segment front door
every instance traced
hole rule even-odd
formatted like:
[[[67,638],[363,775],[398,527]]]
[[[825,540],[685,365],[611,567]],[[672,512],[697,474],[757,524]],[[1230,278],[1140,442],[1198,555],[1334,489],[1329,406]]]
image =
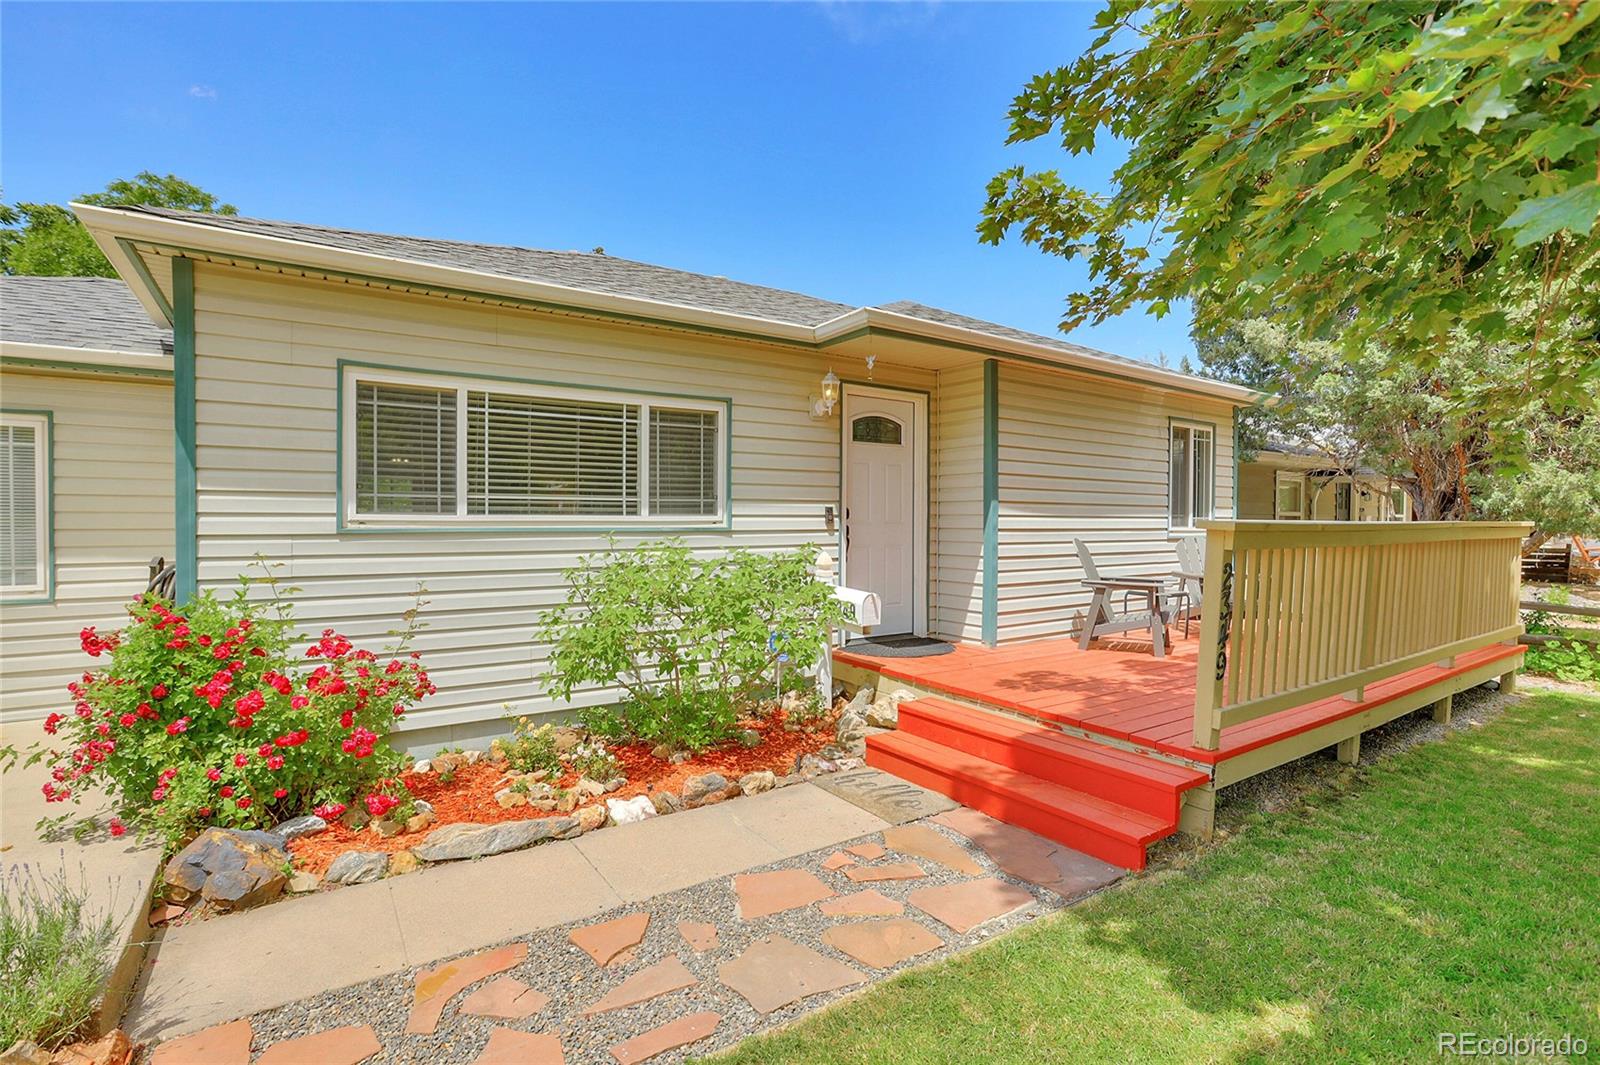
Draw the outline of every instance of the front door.
[[[873,629],[873,636],[915,632],[919,628],[917,567],[923,487],[917,483],[921,474],[918,407],[914,400],[847,388],[844,400],[845,581],[848,586],[877,593],[882,605],[882,623]]]

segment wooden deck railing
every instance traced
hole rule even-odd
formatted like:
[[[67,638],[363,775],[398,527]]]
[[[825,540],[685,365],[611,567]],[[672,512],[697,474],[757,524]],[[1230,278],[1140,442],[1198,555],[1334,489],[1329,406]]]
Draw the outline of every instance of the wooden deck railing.
[[[1284,709],[1337,694],[1360,701],[1368,684],[1484,646],[1514,640],[1522,631],[1518,613],[1520,542],[1532,527],[1523,523],[1429,522],[1391,523],[1245,522],[1205,521],[1206,558],[1195,720],[1195,745],[1216,750],[1223,730]]]

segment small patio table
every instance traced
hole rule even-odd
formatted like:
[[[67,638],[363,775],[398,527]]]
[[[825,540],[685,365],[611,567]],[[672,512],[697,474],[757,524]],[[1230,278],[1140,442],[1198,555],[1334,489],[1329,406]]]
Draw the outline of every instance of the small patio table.
[[[1093,597],[1080,641],[1080,647],[1087,651],[1095,638],[1148,627],[1151,631],[1154,657],[1164,657],[1170,638],[1166,627],[1175,610],[1169,605],[1187,597],[1186,593],[1173,593],[1170,589],[1171,575],[1086,578],[1082,583],[1093,590]],[[1143,613],[1115,613],[1111,606],[1111,596],[1118,592],[1145,596],[1148,611]]]

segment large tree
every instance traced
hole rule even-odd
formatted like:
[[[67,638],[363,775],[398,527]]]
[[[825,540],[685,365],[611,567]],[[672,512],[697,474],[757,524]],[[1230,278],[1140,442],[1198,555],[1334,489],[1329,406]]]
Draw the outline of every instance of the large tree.
[[[1577,317],[1594,321],[1600,286],[1600,0],[1402,0],[1292,4],[1272,0],[1196,3],[1173,0],[1111,0],[1095,19],[1099,33],[1084,56],[1027,84],[1010,113],[1010,143],[1054,135],[1073,156],[1115,139],[1128,143],[1107,195],[1073,185],[1054,170],[1007,169],[991,181],[979,237],[996,243],[1015,229],[1024,241],[1089,264],[1091,287],[1069,295],[1063,328],[1102,320],[1141,304],[1164,314],[1173,300],[1195,296],[1197,330],[1214,335],[1251,316],[1286,318],[1310,336],[1336,336],[1353,356],[1377,339],[1396,372],[1428,372],[1459,328],[1519,355],[1517,393],[1500,393],[1505,419],[1534,394],[1559,409],[1594,408],[1600,395],[1600,336],[1554,327]],[[1534,307],[1532,315],[1507,315],[1512,305]]]
[[[66,206],[44,203],[19,203],[14,205],[0,204],[0,273],[57,276],[115,276],[115,271],[86,230]],[[143,205],[230,215],[237,214],[237,208],[172,174],[163,177],[147,170],[130,179],[111,181],[103,191],[78,197],[79,202],[100,205]]]

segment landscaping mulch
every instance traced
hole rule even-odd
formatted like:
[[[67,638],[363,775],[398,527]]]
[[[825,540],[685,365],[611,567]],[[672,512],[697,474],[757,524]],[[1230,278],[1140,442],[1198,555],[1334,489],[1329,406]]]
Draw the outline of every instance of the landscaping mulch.
[[[413,797],[431,803],[436,819],[425,829],[382,838],[367,828],[353,829],[335,821],[324,832],[294,840],[288,845],[296,870],[322,874],[340,854],[351,851],[396,853],[422,842],[430,832],[450,823],[483,824],[563,816],[556,812],[543,812],[524,806],[507,808],[499,806],[494,793],[504,787],[508,764],[485,759],[459,768],[448,782],[433,773],[404,773],[403,778]],[[741,723],[761,735],[761,744],[748,748],[735,741],[702,752],[678,764],[653,756],[651,745],[641,743],[608,745],[628,783],[593,803],[609,798],[623,799],[662,792],[681,793],[684,783],[693,777],[715,772],[734,782],[742,775],[766,769],[780,776],[791,772],[799,755],[816,752],[834,741],[832,717],[823,717],[811,729],[786,731],[782,713]],[[564,789],[574,786],[580,777],[574,771],[551,783]]]

